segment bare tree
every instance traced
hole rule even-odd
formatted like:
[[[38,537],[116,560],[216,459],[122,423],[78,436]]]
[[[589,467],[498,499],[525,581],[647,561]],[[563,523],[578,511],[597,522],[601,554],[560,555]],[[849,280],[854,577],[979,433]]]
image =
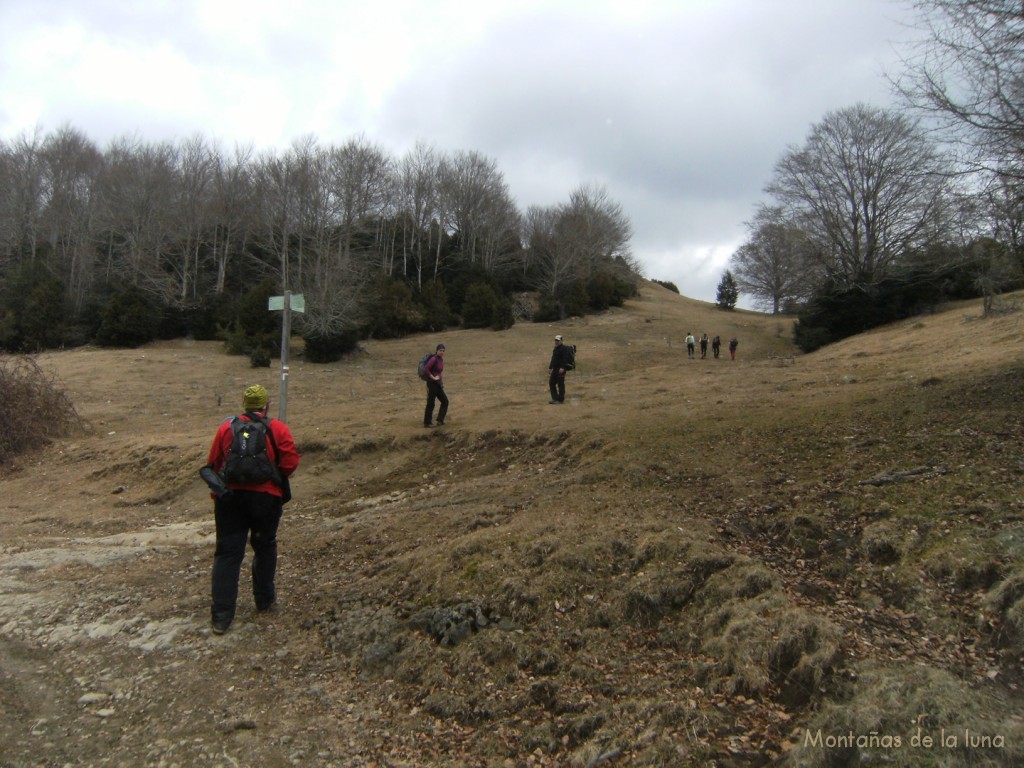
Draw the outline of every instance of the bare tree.
[[[525,216],[524,235],[528,257],[523,262],[535,265],[542,277],[540,285],[542,292],[555,296],[563,285],[576,278],[576,266],[571,260],[572,252],[559,250],[558,233],[560,210],[557,206],[544,207],[531,205]]]
[[[366,260],[358,260],[352,250],[353,237],[369,216],[380,211],[387,179],[387,163],[382,152],[366,145],[351,142],[338,150],[305,151],[299,164],[300,200],[299,238],[303,268],[296,282],[307,299],[302,325],[306,333],[318,336],[332,336],[355,328],[364,320],[362,308],[365,301],[368,272]]]
[[[115,141],[107,150],[107,161],[101,181],[100,225],[106,233],[106,279],[111,282],[122,281],[140,288],[168,304],[178,296],[178,284],[164,268],[171,255],[172,227],[169,215],[178,186],[176,148],[169,143],[147,144],[136,138],[124,137]]]
[[[993,174],[990,183],[983,192],[983,199],[992,221],[992,236],[999,241],[1006,244],[1015,256],[1020,266],[1024,268],[1024,189],[1017,178],[1002,174]]]
[[[582,277],[589,277],[597,267],[607,267],[617,264],[627,267],[630,271],[640,273],[628,246],[632,235],[632,225],[620,204],[612,200],[606,188],[594,185],[582,185],[571,193],[568,205],[563,207],[560,225],[563,246],[576,251]]]
[[[289,290],[305,284],[304,272],[308,264],[329,258],[333,233],[336,217],[331,192],[329,174],[330,161],[327,151],[320,147],[314,136],[308,135],[294,141],[286,158],[293,184],[294,224],[288,264],[294,265],[295,274],[289,274],[287,269],[283,270],[282,285]]]
[[[451,229],[458,233],[461,257],[470,264],[479,262],[486,273],[493,273],[501,264],[502,259],[519,250],[517,235],[519,227],[519,215],[503,177],[494,160],[474,151],[457,153],[442,164],[442,195]]]
[[[916,247],[923,247],[942,232],[947,216],[948,164],[912,119],[892,112],[861,105],[830,113],[812,129],[803,147],[789,149],[776,165],[773,180],[765,190],[774,196],[787,215],[811,236],[815,252],[828,276],[839,284],[866,286],[884,277],[903,254]]]
[[[994,310],[996,296],[1006,289],[1019,287],[1024,277],[1024,202],[1021,192],[1021,181],[1016,177],[992,173],[987,186],[969,196],[965,195],[961,205],[963,225],[957,246],[962,258],[976,274],[974,286],[983,296],[983,310],[986,315]]]
[[[417,277],[417,285],[422,287],[424,268],[432,253],[431,244],[426,238],[430,236],[433,222],[442,220],[441,201],[438,187],[442,160],[434,148],[422,142],[417,142],[414,148],[401,159],[399,173],[399,208],[404,230],[402,241],[403,256],[402,275],[408,274],[408,259],[412,257]],[[434,271],[435,275],[440,266],[435,259]]]
[[[13,192],[16,173],[16,167],[13,149],[4,142],[0,141],[0,274],[14,258],[17,240],[15,212],[17,208],[15,196]]]
[[[96,146],[80,132],[65,126],[45,140],[42,153],[47,200],[45,211],[40,222],[43,236],[49,247],[52,272],[62,280],[68,293],[72,310],[78,312],[88,299],[93,280],[95,257],[95,221],[97,197],[97,184],[103,164],[103,158]]]
[[[805,232],[785,217],[783,209],[777,206],[761,206],[752,221],[748,222],[749,238],[732,257],[732,272],[740,289],[751,296],[757,305],[777,315],[787,303],[806,299],[813,287],[813,269],[812,246]]]
[[[370,280],[369,265],[358,261],[352,256],[339,256],[335,254],[334,258],[317,260],[306,274],[302,292],[306,300],[306,311],[302,318],[302,327],[305,334],[323,337],[331,337],[356,328],[366,321],[367,287]]]
[[[975,199],[966,206],[977,216],[967,229],[989,229],[978,237],[963,240],[970,245],[963,255],[983,271],[976,284],[985,296],[986,311],[991,310],[991,297],[1008,285],[1019,284],[1024,258],[1021,229],[1024,190],[1024,8],[1018,0],[914,0],[913,5],[920,13],[920,26],[924,34],[904,63],[904,72],[893,83],[906,102],[940,126],[941,134],[957,148],[962,169],[977,172]]]
[[[530,278],[538,273],[543,260],[543,256],[550,247],[548,243],[554,228],[553,223],[547,223],[547,219],[553,219],[557,210],[553,207],[530,206],[520,218],[519,240],[523,246],[515,265],[520,281],[525,284],[532,282]]]
[[[355,243],[369,243],[378,224],[386,214],[391,195],[391,161],[382,149],[359,137],[331,150],[329,161],[329,186],[334,203],[335,223],[339,235],[337,256],[343,260],[350,258]]]
[[[903,63],[905,71],[893,83],[910,105],[933,117],[947,130],[946,135],[961,144],[962,158],[976,167],[1024,178],[1024,8],[1018,0],[914,0],[913,5],[919,12],[924,36]]]
[[[203,250],[209,245],[206,239],[208,232],[207,221],[211,208],[209,199],[215,164],[212,150],[199,135],[180,143],[178,149],[178,178],[177,193],[174,199],[174,238],[178,258],[170,263],[179,283],[178,298],[183,301],[197,298],[201,267],[200,261]]]
[[[299,228],[296,198],[298,193],[295,169],[291,157],[282,157],[270,152],[265,152],[253,163],[253,206],[252,210],[254,223],[252,244],[265,259],[277,261],[279,282],[285,289],[290,289],[291,238]],[[266,266],[266,261],[254,254],[248,254],[248,260],[243,269],[250,275],[263,277],[260,270]]]
[[[612,200],[604,187],[583,185],[572,192],[568,203],[553,209],[531,208],[527,215],[527,245],[532,254],[528,257],[540,263],[540,290],[557,298],[567,285],[588,279],[599,269],[613,270],[626,278],[640,273],[629,250],[631,223],[619,204]]]
[[[218,151],[214,151],[212,188],[210,200],[211,215],[215,223],[215,231],[212,245],[214,269],[214,294],[224,293],[229,266],[233,258],[244,253],[252,225],[250,212],[254,205],[253,200],[252,163],[253,147],[249,146],[235,146],[233,158],[229,161]]]
[[[45,202],[45,184],[43,164],[41,155],[45,138],[38,128],[31,136],[24,134],[18,137],[9,149],[5,149],[3,156],[3,187],[0,191],[0,209],[5,214],[1,232],[6,257],[15,261],[32,260],[36,257],[39,222]]]

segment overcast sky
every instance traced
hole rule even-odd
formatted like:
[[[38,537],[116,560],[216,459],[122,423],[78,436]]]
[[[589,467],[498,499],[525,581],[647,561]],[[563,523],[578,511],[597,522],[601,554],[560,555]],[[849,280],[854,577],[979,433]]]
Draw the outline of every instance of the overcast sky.
[[[884,74],[895,71],[906,41],[913,37],[902,0],[286,0],[0,0],[0,140],[71,125],[103,147],[116,136],[137,135],[146,141],[179,140],[198,134],[231,150],[236,143],[284,150],[298,137],[313,135],[323,144],[339,144],[361,134],[398,159],[420,139],[442,151],[476,150],[495,160],[520,208],[563,203],[580,184],[602,184],[628,215],[635,230],[631,246],[647,277],[673,281],[686,296],[714,302],[718,281],[738,245],[776,162],[788,146],[802,144],[810,127],[830,111],[862,102],[885,108],[895,103]]]

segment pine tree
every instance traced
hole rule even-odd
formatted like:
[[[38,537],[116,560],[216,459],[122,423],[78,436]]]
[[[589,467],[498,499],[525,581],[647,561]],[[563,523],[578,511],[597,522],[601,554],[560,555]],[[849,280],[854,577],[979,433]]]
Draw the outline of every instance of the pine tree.
[[[719,308],[727,310],[734,309],[739,297],[739,288],[730,270],[726,270],[723,275],[718,285],[716,302]]]

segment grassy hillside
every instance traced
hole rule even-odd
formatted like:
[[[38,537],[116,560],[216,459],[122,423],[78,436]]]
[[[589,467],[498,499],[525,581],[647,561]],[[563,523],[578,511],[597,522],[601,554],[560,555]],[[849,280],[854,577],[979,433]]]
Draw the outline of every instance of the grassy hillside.
[[[208,635],[211,506],[196,475],[218,420],[234,412],[245,384],[263,382],[277,399],[278,375],[222,354],[219,344],[172,342],[132,351],[78,350],[42,356],[39,363],[60,376],[90,429],[23,461],[5,477],[0,622],[1,694],[44,688],[51,696],[0,708],[0,765],[67,760],[76,764],[463,765],[1020,765],[1024,759],[1020,657],[1024,639],[1024,545],[1021,374],[1024,364],[1024,315],[1011,308],[984,320],[977,304],[959,305],[802,356],[791,348],[790,321],[694,302],[651,284],[624,309],[564,323],[366,343],[363,353],[328,367],[292,361],[287,416],[304,457],[280,534],[279,612],[255,616],[243,573],[239,616],[227,636]],[[423,388],[412,369],[436,341],[445,341],[450,414],[445,429],[422,429]],[[568,376],[566,405],[547,405],[546,366],[555,332],[578,345],[578,370]],[[739,338],[737,359],[688,360],[683,342],[686,331]]]

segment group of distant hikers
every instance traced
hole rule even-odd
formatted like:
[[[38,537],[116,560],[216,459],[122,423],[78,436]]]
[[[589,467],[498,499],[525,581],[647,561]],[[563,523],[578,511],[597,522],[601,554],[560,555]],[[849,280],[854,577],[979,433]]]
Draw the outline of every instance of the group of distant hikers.
[[[687,331],[685,339],[689,359],[695,359],[695,349],[697,342],[691,332]],[[706,359],[709,341],[707,333],[703,333],[699,341],[700,349],[700,359]],[[710,342],[714,359],[719,358],[721,347],[721,338],[716,334]],[[728,347],[731,359],[735,360],[736,351],[738,346],[738,340],[734,335],[729,342]]]

